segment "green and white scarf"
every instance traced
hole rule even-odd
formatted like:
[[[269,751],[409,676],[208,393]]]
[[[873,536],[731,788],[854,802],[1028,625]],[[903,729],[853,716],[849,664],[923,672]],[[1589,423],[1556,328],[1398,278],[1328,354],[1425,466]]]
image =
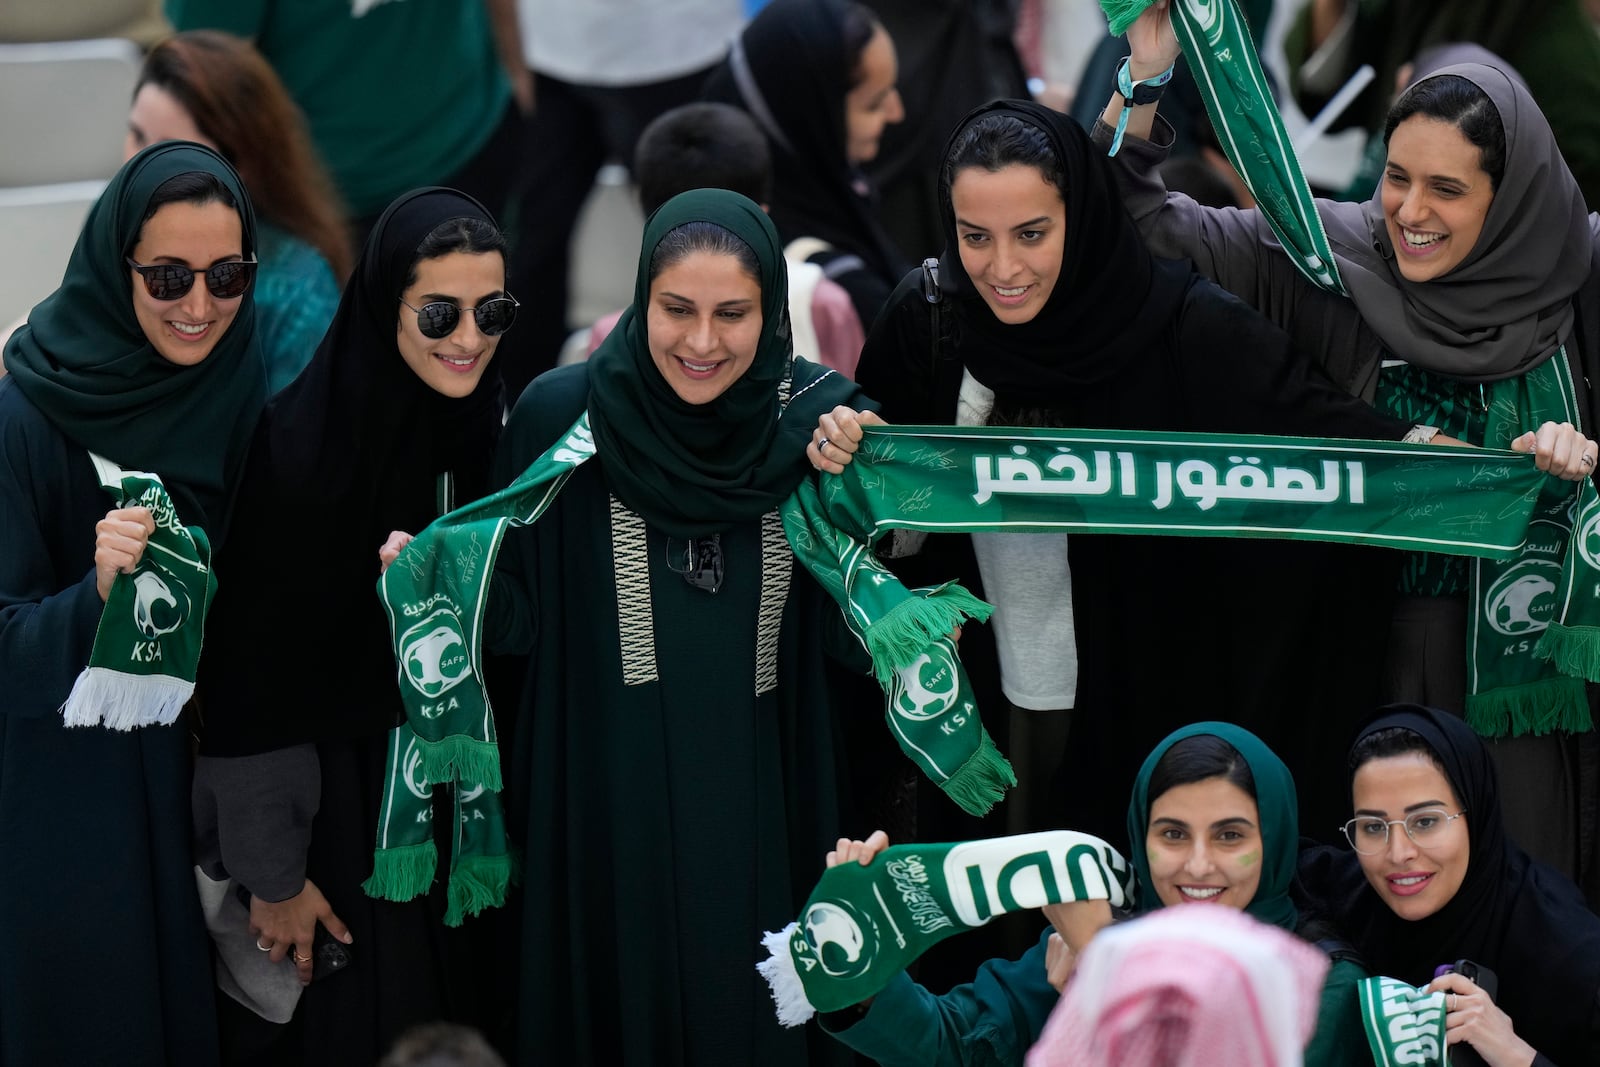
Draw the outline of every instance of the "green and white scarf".
[[[78,677],[61,711],[67,727],[102,725],[119,731],[174,722],[193,693],[207,613],[216,589],[208,538],[200,527],[184,527],[158,474],[123,470],[113,462],[90,453],[97,476],[119,508],[144,507],[151,511],[155,528],[133,573],[118,574],[102,611],[88,665]]]
[[[756,966],[771,988],[780,1024],[800,1026],[816,1012],[836,1011],[874,996],[921,954],[945,938],[985,925],[995,915],[1073,901],[1106,900],[1114,907],[1127,907],[1132,891],[1132,872],[1126,860],[1104,840],[1085,834],[1064,830],[958,843],[891,846],[865,866],[849,861],[826,870],[796,921],[762,939],[769,956]]]
[[[1423,1067],[1446,1064],[1446,995],[1441,992],[1430,993],[1392,978],[1376,977],[1360,981],[1358,988],[1362,1020],[1376,1067]]]
[[[853,621],[875,620],[865,641],[883,680],[886,665],[907,666],[910,647],[944,633],[960,610],[979,618],[956,588],[945,586],[928,598],[952,605],[930,623],[896,618],[894,598],[907,599],[866,547],[892,529],[951,532],[1072,530],[1097,533],[1286,538],[1376,545],[1478,557],[1470,633],[1471,717],[1477,729],[1490,735],[1588,727],[1582,678],[1600,674],[1600,504],[1590,483],[1569,484],[1538,471],[1530,456],[1503,450],[1392,443],[1182,433],[897,426],[869,428],[854,462],[816,490],[804,487],[785,514],[795,551]],[[1505,440],[1537,410],[1560,420],[1575,416],[1565,362],[1558,358],[1495,390],[1490,440]],[[945,765],[978,752],[988,739],[970,731],[948,738],[964,746]],[[994,761],[976,760],[973,769],[982,774]],[[955,707],[973,719],[964,696]],[[988,790],[1000,788],[1004,778],[991,776]]]
[[[1592,725],[1583,682],[1600,680],[1600,514],[1600,494],[1588,479],[1575,490],[1553,479],[1539,488],[1525,543],[1514,558],[1473,564],[1467,659],[1467,719],[1482,736],[1493,737],[1589,730]],[[1341,279],[1323,223],[1264,80],[1249,29],[1234,0],[1172,0],[1172,24],[1224,148],[1296,268],[1317,287],[1349,297]],[[1568,422],[1585,430],[1563,351],[1528,373],[1489,384],[1487,445],[1503,445],[1547,421]],[[1152,0],[1100,0],[1113,34],[1123,34]]]
[[[452,786],[459,824],[452,861],[447,922],[502,903],[516,872],[497,795],[502,787],[497,736],[483,676],[483,622],[495,562],[507,527],[531,525],[547,510],[575,469],[596,454],[587,412],[508,487],[443,515],[418,534],[379,578],[378,589],[389,619],[406,722],[391,732],[373,875],[362,886],[369,895],[403,902],[427,891],[437,865],[431,824],[433,786]]]

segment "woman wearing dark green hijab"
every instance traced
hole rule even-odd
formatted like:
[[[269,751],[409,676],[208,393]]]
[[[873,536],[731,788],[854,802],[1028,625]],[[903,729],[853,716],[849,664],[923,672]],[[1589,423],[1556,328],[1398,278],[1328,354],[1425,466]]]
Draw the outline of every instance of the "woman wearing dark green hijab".
[[[132,572],[156,526],[150,508],[122,508],[104,487],[91,453],[125,470],[158,474],[183,526],[220,538],[229,492],[265,394],[265,371],[255,337],[251,296],[256,229],[244,187],[226,161],[198,145],[165,142],[126,162],[90,212],[60,288],[34,309],[4,349],[7,377],[0,381],[0,751],[0,912],[11,918],[0,926],[0,1063],[210,1064],[217,1061],[209,939],[200,913],[190,855],[188,730],[178,723],[121,730],[100,726],[65,727],[60,710],[90,660],[106,599],[118,573]]]
[[[1261,740],[1247,730],[1227,723],[1205,722],[1183,727],[1162,740],[1144,761],[1134,784],[1128,812],[1129,856],[1137,874],[1138,914],[1177,905],[1231,907],[1317,942],[1322,933],[1302,927],[1290,896],[1299,842],[1296,791],[1289,769]],[[1047,928],[1037,945],[1015,961],[994,960],[982,965],[974,981],[937,998],[902,974],[868,1006],[823,1017],[823,1024],[853,1048],[885,1065],[1021,1065],[1058,999],[1075,958],[1057,934]],[[1359,1013],[1355,983],[1367,975],[1351,955],[1323,943],[1336,958],[1324,987],[1317,1029],[1304,1057],[1308,1067],[1371,1064]],[[888,842],[881,838],[840,850],[843,858],[865,862]],[[1079,926],[1070,910],[1104,908],[1102,903],[1066,904],[1055,917],[1062,925]]]
[[[834,727],[822,638],[832,625],[844,637],[838,611],[788,549],[776,510],[811,469],[803,450],[821,411],[861,398],[851,382],[793,355],[786,306],[787,279],[778,235],[758,205],[732,192],[701,190],[667,201],[647,223],[633,304],[589,363],[552,370],[529,386],[511,413],[497,457],[497,485],[510,482],[588,410],[597,457],[578,468],[537,523],[506,534],[490,609],[490,629],[508,630],[499,648],[530,653],[520,674],[507,809],[526,861],[519,1050],[521,1062],[636,1064],[801,1064],[843,1054],[818,1036],[779,1028],[755,964],[762,932],[784,922],[805,899],[814,858],[836,824]]]

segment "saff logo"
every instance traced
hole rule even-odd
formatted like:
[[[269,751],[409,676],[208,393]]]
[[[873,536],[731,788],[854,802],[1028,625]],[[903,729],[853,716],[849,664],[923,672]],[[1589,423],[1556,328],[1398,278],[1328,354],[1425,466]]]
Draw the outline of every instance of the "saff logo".
[[[472,673],[463,627],[454,611],[448,608],[440,608],[409,628],[400,638],[400,660],[406,677],[413,687],[429,698],[437,697],[470,677]]]
[[[430,800],[432,793],[432,785],[421,772],[421,756],[416,737],[412,736],[408,743],[407,749],[402,760],[403,777],[408,790],[416,797],[423,800]]]
[[[1224,30],[1223,26],[1228,0],[1183,0],[1184,6],[1206,37],[1209,44],[1214,46],[1220,42]]]
[[[897,715],[915,721],[925,721],[937,718],[952,708],[959,697],[959,676],[952,648],[947,639],[942,638],[910,665],[897,671],[892,687],[891,704]]]
[[[1504,636],[1514,637],[1545,630],[1558,607],[1556,593],[1560,576],[1560,564],[1546,560],[1525,560],[1512,567],[1491,585],[1485,600],[1486,615],[1492,629]]]
[[[868,971],[877,953],[878,933],[876,925],[870,917],[862,915],[845,902],[821,901],[808,907],[800,922],[806,945],[828,975],[838,978],[854,978]]]
[[[1591,567],[1600,570],[1600,508],[1594,508],[1575,533],[1579,552],[1584,561]]]
[[[134,596],[133,614],[136,626],[148,641],[177,630],[188,618],[188,598],[181,591],[175,592],[152,565],[141,569],[133,576]]]

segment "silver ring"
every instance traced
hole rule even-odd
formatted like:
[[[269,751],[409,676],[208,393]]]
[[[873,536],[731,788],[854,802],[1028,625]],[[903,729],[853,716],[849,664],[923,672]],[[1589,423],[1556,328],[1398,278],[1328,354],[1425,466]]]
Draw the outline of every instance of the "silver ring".
[[[829,440],[824,436],[820,438],[817,446],[819,453],[830,444]]]
[[[1447,1012],[1455,1012],[1458,998],[1457,994],[1451,992],[1448,997]]]
[[[1581,458],[1581,462],[1586,466],[1593,466],[1595,463],[1595,458],[1585,453]]]
[[[260,951],[265,952],[269,952],[272,950],[272,946],[263,946],[258,938],[255,947]]]

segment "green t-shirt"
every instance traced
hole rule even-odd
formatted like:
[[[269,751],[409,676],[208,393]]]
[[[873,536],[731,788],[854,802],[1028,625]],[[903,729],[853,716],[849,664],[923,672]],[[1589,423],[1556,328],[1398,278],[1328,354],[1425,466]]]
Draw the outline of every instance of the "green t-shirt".
[[[317,148],[354,217],[376,214],[399,194],[420,186],[441,183],[469,161],[489,140],[509,100],[509,83],[499,65],[484,0],[165,0],[166,15],[177,29],[216,28],[254,39],[306,116]]]

